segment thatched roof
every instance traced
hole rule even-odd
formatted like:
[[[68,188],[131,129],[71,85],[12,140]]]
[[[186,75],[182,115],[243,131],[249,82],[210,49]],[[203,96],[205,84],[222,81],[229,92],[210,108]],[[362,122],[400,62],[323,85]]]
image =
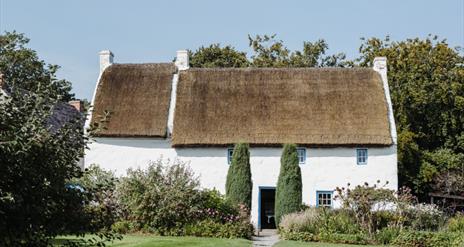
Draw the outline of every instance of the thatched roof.
[[[218,145],[228,145],[241,141],[256,145],[279,145],[283,143],[295,143],[301,145],[392,145],[387,110],[387,104],[381,79],[378,73],[371,69],[365,68],[348,69],[336,68],[267,69],[259,68],[247,68],[245,69],[191,69],[180,72],[172,142],[173,146]]]
[[[106,129],[99,132],[98,136],[151,137],[165,137],[166,133],[168,113],[170,98],[172,77],[175,70],[174,64],[170,63],[158,64],[114,64],[108,67],[103,73],[100,80],[95,97],[92,122],[99,121],[105,110],[110,112],[110,120],[106,125]]]

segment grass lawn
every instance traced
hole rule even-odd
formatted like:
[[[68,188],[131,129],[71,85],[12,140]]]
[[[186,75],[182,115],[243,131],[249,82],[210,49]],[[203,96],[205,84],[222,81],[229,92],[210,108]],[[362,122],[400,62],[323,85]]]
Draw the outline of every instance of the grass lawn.
[[[117,240],[112,243],[107,243],[107,246],[116,247],[170,247],[174,246],[187,247],[213,247],[218,246],[233,247],[237,246],[238,247],[249,247],[252,245],[251,241],[243,239],[230,239],[208,238],[186,237],[163,237],[151,235],[124,235],[124,238],[121,240]],[[59,243],[65,239],[70,239],[69,237],[65,237],[62,239],[56,239],[55,243]]]
[[[117,240],[112,243],[107,243],[107,246],[116,247],[170,247],[174,246],[187,247],[228,247],[248,247],[252,246],[252,242],[244,239],[231,239],[209,238],[187,237],[164,237],[152,235],[137,235],[124,235],[123,240]],[[373,245],[359,245],[337,244],[314,242],[304,242],[281,240],[274,247],[354,247],[358,246],[369,247],[377,247]],[[55,239],[55,243],[58,245],[65,240],[73,239],[73,237],[64,237]]]
[[[276,247],[355,247],[353,246],[374,247],[378,245],[359,245],[339,244],[324,243],[318,242],[305,242],[291,241],[283,240],[274,245]]]

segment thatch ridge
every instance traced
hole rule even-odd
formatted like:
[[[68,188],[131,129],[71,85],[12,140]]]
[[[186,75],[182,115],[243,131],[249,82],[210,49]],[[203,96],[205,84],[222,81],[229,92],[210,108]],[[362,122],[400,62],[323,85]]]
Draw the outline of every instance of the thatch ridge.
[[[381,79],[378,73],[369,68],[194,68],[180,72],[172,143],[176,146],[227,145],[242,141],[255,145],[276,145],[284,143],[294,143],[302,145],[392,145],[388,117],[387,104]]]
[[[97,136],[128,137],[166,137],[168,111],[170,100],[172,76],[175,72],[175,67],[173,63],[147,63],[145,64],[113,64],[105,69],[98,84],[97,92],[95,96],[92,122],[98,121],[105,111],[110,111],[110,121],[106,124],[106,128],[98,133]]]

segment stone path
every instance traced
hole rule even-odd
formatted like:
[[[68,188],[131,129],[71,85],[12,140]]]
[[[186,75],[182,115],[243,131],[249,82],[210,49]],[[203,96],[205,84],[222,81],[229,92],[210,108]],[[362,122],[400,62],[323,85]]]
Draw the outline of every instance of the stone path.
[[[253,243],[253,247],[257,247],[272,246],[279,241],[279,235],[277,234],[277,230],[265,229],[263,229],[259,234],[259,236],[253,236],[252,239]]]

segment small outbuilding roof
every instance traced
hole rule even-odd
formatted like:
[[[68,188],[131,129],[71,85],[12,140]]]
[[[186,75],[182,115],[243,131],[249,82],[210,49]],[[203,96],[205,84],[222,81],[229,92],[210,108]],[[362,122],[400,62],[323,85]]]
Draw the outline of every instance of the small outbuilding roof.
[[[240,69],[192,69],[180,71],[172,141],[173,146],[228,145],[241,141],[256,145],[279,145],[283,143],[295,143],[301,145],[392,145],[389,123],[386,98],[380,75],[371,68],[242,68]]]
[[[175,67],[173,63],[152,63],[150,64],[113,64],[105,69],[98,84],[94,102],[94,107],[92,115],[92,122],[96,122],[104,115],[104,111],[110,111],[110,121],[105,125],[106,129],[99,131],[98,136],[125,137],[165,137],[167,130],[168,107],[170,102],[171,86],[172,78],[175,71]]]

